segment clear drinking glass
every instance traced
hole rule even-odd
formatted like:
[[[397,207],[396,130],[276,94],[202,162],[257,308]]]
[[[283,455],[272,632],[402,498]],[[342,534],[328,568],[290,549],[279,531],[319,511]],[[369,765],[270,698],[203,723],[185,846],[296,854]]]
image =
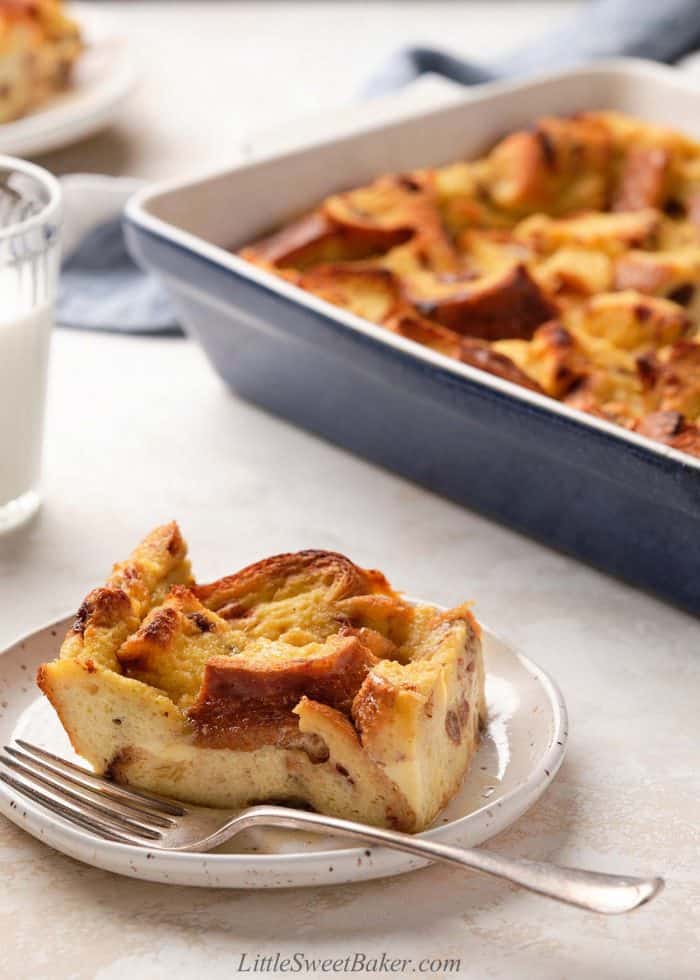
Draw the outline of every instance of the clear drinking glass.
[[[59,244],[61,217],[61,189],[55,178],[41,168],[11,157],[0,156],[0,533],[17,526],[30,517],[40,505],[40,476],[49,348],[59,260]]]

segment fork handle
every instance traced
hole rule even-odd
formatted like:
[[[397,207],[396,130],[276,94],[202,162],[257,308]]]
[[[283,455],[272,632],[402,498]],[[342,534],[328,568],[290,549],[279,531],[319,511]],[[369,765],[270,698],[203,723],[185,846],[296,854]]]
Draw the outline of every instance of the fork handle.
[[[659,877],[637,877],[602,873],[564,867],[549,863],[513,858],[480,848],[460,848],[421,837],[309,812],[270,805],[253,806],[232,820],[213,835],[217,839],[206,847],[213,847],[233,835],[227,828],[236,833],[254,827],[275,827],[298,830],[309,830],[381,845],[432,861],[436,861],[501,878],[534,892],[577,907],[604,914],[617,914],[633,910],[651,899],[663,889],[664,881]]]

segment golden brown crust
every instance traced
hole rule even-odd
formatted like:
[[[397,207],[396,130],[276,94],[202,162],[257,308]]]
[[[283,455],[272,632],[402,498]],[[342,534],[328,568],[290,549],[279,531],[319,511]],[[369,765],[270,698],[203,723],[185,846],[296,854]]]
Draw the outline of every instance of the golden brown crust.
[[[506,355],[497,351],[486,341],[473,337],[463,336],[448,328],[420,316],[408,314],[402,314],[387,321],[385,325],[393,331],[447,356],[453,357],[465,363],[534,391],[542,391],[536,380],[523,371]]]
[[[110,587],[124,591],[130,598],[140,616],[148,607],[157,581],[164,580],[166,584],[170,584],[170,576],[175,576],[174,581],[189,581],[189,568],[186,558],[186,547],[176,523],[170,522],[154,530],[140,545],[127,561],[116,563],[108,580]]]
[[[151,607],[162,600],[171,585],[191,581],[190,567],[186,555],[186,548],[175,521],[157,528],[144,539],[127,560],[115,565],[105,587],[93,590],[80,606],[73,626],[67,635],[62,650],[62,656],[82,658],[88,656],[101,665],[112,668],[116,665],[117,652],[130,633],[136,630]]]
[[[416,315],[405,314],[396,317],[386,323],[387,327],[397,333],[447,356],[453,357],[489,373],[535,391],[541,390],[537,382],[523,371],[507,356],[497,351],[487,342],[473,337],[463,336],[448,328]]]
[[[617,290],[634,290],[652,295],[664,297],[687,309],[693,305],[696,298],[696,287],[700,280],[700,247],[693,245],[654,252],[648,252],[633,250],[618,259],[615,266],[614,285]]]
[[[409,241],[416,252],[428,266],[440,271],[451,271],[457,257],[451,238],[444,226],[438,210],[433,181],[428,173],[381,177],[367,187],[332,196],[325,201],[323,207],[327,215],[350,234],[381,234],[385,236],[378,250],[383,252]]]
[[[571,318],[572,324],[591,338],[609,342],[619,350],[636,350],[662,347],[673,343],[689,331],[691,322],[687,312],[678,304],[662,298],[647,296],[630,290],[624,292],[605,294],[591,298],[581,307],[576,318]]]
[[[400,285],[396,277],[390,270],[382,268],[364,267],[360,264],[354,264],[350,266],[339,264],[328,264],[315,267],[300,276],[299,285],[304,289],[375,323],[382,323],[398,312],[402,304],[402,295]]]
[[[264,744],[280,745],[280,733],[284,736],[284,744],[288,744],[289,733],[297,731],[298,721],[292,711],[304,695],[348,715],[354,696],[377,659],[361,641],[352,637],[346,637],[334,642],[329,640],[315,656],[279,663],[251,662],[235,657],[213,657],[207,662],[198,699],[188,713],[195,726],[198,743],[207,746],[245,749]]]
[[[62,647],[60,659],[41,666],[36,680],[56,709],[77,752],[117,780],[208,805],[235,806],[266,798],[304,799],[328,812],[409,830],[426,827],[444,801],[453,794],[475,750],[478,733],[467,717],[483,711],[483,668],[476,679],[464,665],[482,663],[477,626],[466,607],[442,614],[430,607],[412,606],[394,591],[381,572],[361,568],[341,554],[316,550],[273,556],[207,586],[192,583],[185,547],[176,525],[167,525],[148,536],[126,561],[117,565],[109,582],[120,582],[124,588],[104,587],[90,593]],[[462,739],[450,742],[448,710],[464,720]],[[382,701],[377,693],[386,686],[392,693]],[[431,768],[436,751],[440,765]]]
[[[174,645],[178,636],[191,639],[205,637],[212,639],[226,632],[226,623],[200,603],[190,588],[180,585],[174,585],[170,589],[162,604],[153,609],[145,618],[138,629],[128,637],[118,650],[116,656],[124,672],[159,687],[157,675],[162,665],[163,657]]]
[[[558,311],[556,305],[544,295],[523,264],[519,264],[490,280],[478,282],[451,296],[436,300],[423,300],[415,303],[422,315],[434,318],[438,323],[466,336],[492,341],[507,338],[529,339],[540,324],[556,316]]]
[[[307,550],[294,553],[280,554],[247,566],[238,572],[209,584],[195,585],[192,591],[207,607],[215,611],[223,618],[229,620],[241,618],[261,594],[274,595],[289,579],[303,575],[326,586],[330,598],[335,600],[365,592],[396,596],[385,577],[378,571],[361,569],[340,553],[317,550]]]
[[[526,219],[516,226],[514,233],[517,239],[540,256],[549,256],[564,248],[579,248],[600,251],[614,257],[630,249],[655,247],[662,222],[660,213],[652,208],[638,211],[620,213],[598,212],[588,212],[557,218],[537,213]]]
[[[127,594],[121,589],[101,587],[90,592],[77,611],[76,618],[71,628],[73,633],[83,637],[88,627],[108,629],[127,619],[131,614],[131,603]]]
[[[405,241],[412,233],[406,228],[387,229],[379,227],[342,224],[320,211],[306,215],[291,225],[259,241],[242,252],[243,257],[255,262],[270,264],[280,264],[302,270],[315,263],[362,259],[389,249]]]
[[[545,390],[556,397],[563,397],[581,379],[591,372],[591,365],[573,334],[558,321],[552,321],[541,326],[534,337],[532,346],[538,365],[542,368],[541,382]]]
[[[331,221],[320,211],[315,211],[300,218],[243,250],[242,256],[252,261],[295,267],[319,260],[324,250],[335,237],[337,230]]]
[[[30,21],[38,24],[44,28],[49,35],[64,34],[72,37],[77,31],[76,24],[65,15],[63,0],[0,0],[0,21],[6,20],[13,21]]]
[[[489,156],[492,172],[490,192],[499,205],[520,214],[543,210],[598,208],[603,206],[608,173],[612,158],[612,139],[608,128],[594,117],[562,118],[545,117],[539,120],[531,130],[514,133],[500,142]]]
[[[428,319],[415,314],[403,313],[386,321],[385,326],[394,332],[417,342],[447,356],[459,358],[461,353],[463,339],[458,333]]]
[[[0,0],[0,16],[5,17],[28,18],[36,20],[39,16],[39,4],[34,0]]]
[[[646,393],[645,398],[648,409],[677,412],[692,420],[700,414],[700,345],[682,340],[665,349],[661,355],[649,355],[638,358],[637,365]]]
[[[494,349],[488,343],[469,337],[463,337],[459,357],[462,362],[536,392],[542,393],[542,389],[536,380],[518,367],[510,358]]]
[[[382,176],[367,185],[330,196],[311,215],[241,253],[289,281],[384,328],[507,381],[550,396],[629,428],[666,402],[650,403],[635,365],[636,358],[673,360],[667,349],[682,340],[697,346],[700,338],[700,145],[679,133],[614,112],[587,112],[564,118],[544,117],[528,128],[507,135],[483,157],[405,174]],[[686,427],[700,421],[692,376],[679,369],[677,397],[668,404],[684,415]],[[693,452],[693,441],[687,436],[682,446]]]
[[[667,179],[671,161],[670,153],[662,147],[634,147],[629,150],[624,162],[619,184],[615,191],[612,207],[613,211],[636,211],[648,208],[661,208],[664,199]]]

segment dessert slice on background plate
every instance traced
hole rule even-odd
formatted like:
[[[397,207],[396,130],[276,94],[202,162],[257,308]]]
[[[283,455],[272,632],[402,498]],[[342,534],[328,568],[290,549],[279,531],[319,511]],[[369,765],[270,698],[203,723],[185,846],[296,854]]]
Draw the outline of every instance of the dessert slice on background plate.
[[[137,66],[133,59],[131,38],[122,34],[122,27],[98,4],[76,4],[76,19],[72,17],[73,7],[56,0],[0,0],[0,153],[23,157],[42,154],[75,142],[97,131],[112,121],[133,88],[138,76]]]
[[[274,556],[206,586],[194,583],[180,531],[174,522],[152,531],[127,561],[116,565],[105,587],[95,589],[86,598],[56,660],[39,667],[38,683],[56,710],[76,752],[117,781],[205,806],[236,807],[263,800],[302,802],[328,814],[411,831],[424,830],[457,792],[476,750],[485,710],[481,631],[466,605],[449,611],[410,603],[395,592],[380,572],[363,570],[341,555],[321,550]]]
[[[79,26],[68,14],[61,0],[0,0],[0,123],[6,123],[22,116],[68,86],[70,82],[74,65],[83,50],[83,43]]]

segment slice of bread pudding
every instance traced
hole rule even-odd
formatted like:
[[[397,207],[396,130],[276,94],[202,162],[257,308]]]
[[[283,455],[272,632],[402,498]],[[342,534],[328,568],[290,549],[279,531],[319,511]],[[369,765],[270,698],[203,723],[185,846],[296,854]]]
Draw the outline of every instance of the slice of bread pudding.
[[[154,530],[125,562],[116,565],[105,587],[95,589],[85,599],[55,661],[40,666],[37,681],[57,712],[76,751],[98,771],[124,783],[197,804],[231,808],[262,801],[302,801],[320,812],[409,831],[425,829],[456,792],[475,752],[484,715],[484,674],[479,627],[466,605],[446,612],[430,606],[411,604],[394,591],[380,572],[362,569],[340,554],[315,550],[275,556],[206,586],[194,583],[178,526],[174,522]]]
[[[79,27],[66,11],[62,0],[0,0],[0,124],[19,118],[68,87],[75,64],[84,49]]]

